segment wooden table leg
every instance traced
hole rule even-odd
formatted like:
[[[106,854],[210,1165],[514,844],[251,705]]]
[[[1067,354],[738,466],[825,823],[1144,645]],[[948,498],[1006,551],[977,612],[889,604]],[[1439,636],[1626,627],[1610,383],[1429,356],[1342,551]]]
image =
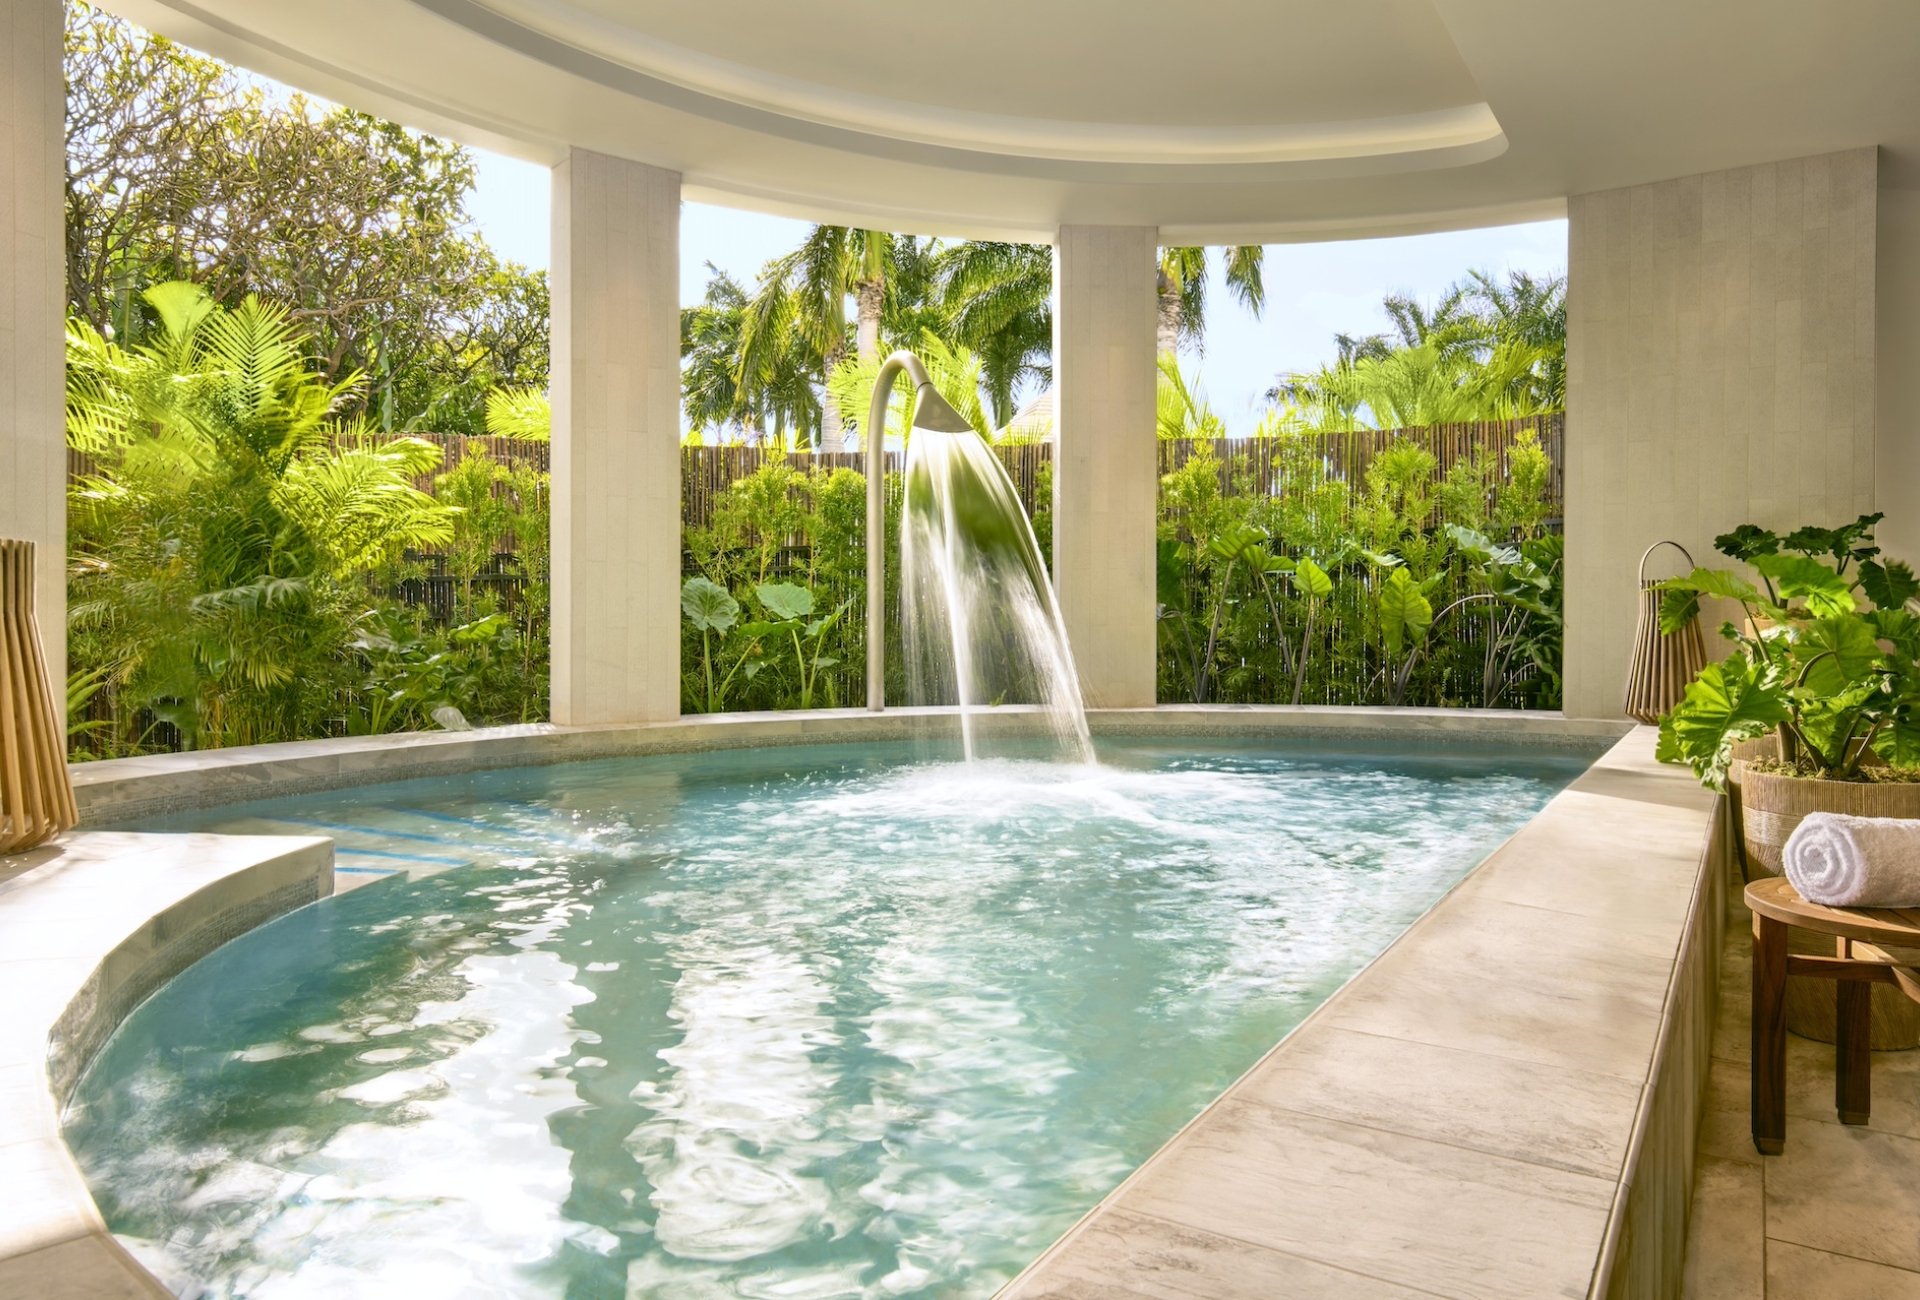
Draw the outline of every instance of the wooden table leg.
[[[1836,1039],[1835,1105],[1841,1123],[1864,1126],[1869,1120],[1871,1102],[1870,1067],[1872,985],[1866,982],[1843,979],[1836,981],[1837,1034]],[[1846,940],[1840,940],[1841,956],[1848,956]]]
[[[1755,913],[1753,917],[1751,1082],[1751,1129],[1756,1148],[1763,1154],[1777,1154],[1783,1149],[1785,1133],[1785,999],[1788,926]]]

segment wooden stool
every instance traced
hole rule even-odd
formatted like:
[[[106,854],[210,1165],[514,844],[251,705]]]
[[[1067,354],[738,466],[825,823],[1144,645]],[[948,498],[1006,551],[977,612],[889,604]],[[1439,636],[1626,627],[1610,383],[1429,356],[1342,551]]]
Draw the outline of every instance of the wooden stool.
[[[1878,946],[1920,947],[1920,909],[1837,909],[1804,901],[1784,877],[1769,877],[1746,885],[1745,899],[1753,914],[1753,985],[1751,1079],[1751,1121],[1754,1144],[1763,1155],[1781,1152],[1785,1136],[1785,989],[1789,974],[1835,980],[1837,1019],[1835,1105],[1842,1124],[1867,1124],[1870,1110],[1870,995],[1872,983],[1892,984],[1920,1002],[1920,976]],[[1834,957],[1806,956],[1788,953],[1788,930],[1795,927],[1835,937]]]

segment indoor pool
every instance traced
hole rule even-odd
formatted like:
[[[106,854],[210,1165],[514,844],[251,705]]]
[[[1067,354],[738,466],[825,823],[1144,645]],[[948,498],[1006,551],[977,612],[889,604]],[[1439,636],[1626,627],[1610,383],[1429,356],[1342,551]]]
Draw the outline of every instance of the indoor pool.
[[[1386,753],[1347,746],[1103,741],[1098,767],[1008,759],[962,765],[872,744],[611,760],[400,783],[252,804],[146,824],[149,829],[235,829],[335,836],[342,883],[376,882],[282,918],[217,950],[138,1008],[98,1058],[76,1093],[67,1133],[109,1224],[180,1294],[228,1297],[781,1297],[982,1296],[1001,1286],[1585,767],[1593,752],[1472,748]]]

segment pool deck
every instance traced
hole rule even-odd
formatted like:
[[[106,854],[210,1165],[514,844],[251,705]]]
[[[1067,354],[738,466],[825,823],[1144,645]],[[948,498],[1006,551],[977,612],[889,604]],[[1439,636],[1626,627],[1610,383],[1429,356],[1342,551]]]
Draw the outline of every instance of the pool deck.
[[[1716,803],[1686,772],[1654,763],[1652,731],[1641,727],[1625,738],[1002,1292],[1003,1300],[1140,1297],[1252,1300],[1268,1297],[1572,1297],[1671,1294],[1683,1258],[1694,1135],[1711,1023],[1724,875],[1708,847]]]
[[[1543,811],[1013,1282],[1004,1297],[1243,1298],[1335,1296],[1599,1297],[1672,1295],[1685,1260],[1688,1199],[1708,1064],[1726,878],[1716,802],[1683,771],[1654,764],[1650,730],[1515,713],[1168,708],[1095,713],[1096,734],[1340,736],[1435,746],[1472,739],[1554,745],[1617,742]],[[115,1297],[166,1294],[107,1233],[60,1138],[57,1109],[93,1050],[144,994],[229,937],[335,888],[329,840],[84,831],[0,866],[0,1216],[0,1295]],[[608,729],[536,727],[309,744],[89,765],[75,770],[86,822],[384,780],[607,755],[910,737],[952,722],[940,713],[906,711],[711,719]],[[1003,725],[1033,726],[1011,709]]]

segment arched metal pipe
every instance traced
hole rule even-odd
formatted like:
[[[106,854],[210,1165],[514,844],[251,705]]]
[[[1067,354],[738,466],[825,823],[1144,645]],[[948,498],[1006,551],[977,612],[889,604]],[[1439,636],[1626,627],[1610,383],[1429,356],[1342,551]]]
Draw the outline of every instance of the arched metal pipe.
[[[884,575],[885,551],[885,425],[894,379],[904,370],[915,386],[910,427],[950,433],[970,432],[973,426],[953,408],[935,388],[922,361],[910,351],[900,349],[885,359],[877,376],[866,429],[865,456],[867,482],[867,649],[868,709],[882,712],[885,702],[885,598]]]

